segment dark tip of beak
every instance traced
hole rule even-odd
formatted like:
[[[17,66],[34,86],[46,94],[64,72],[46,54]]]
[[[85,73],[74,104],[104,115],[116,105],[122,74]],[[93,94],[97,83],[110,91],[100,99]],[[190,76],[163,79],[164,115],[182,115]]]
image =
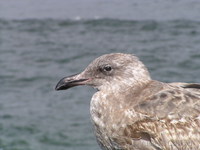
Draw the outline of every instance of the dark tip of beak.
[[[57,85],[56,84],[55,90],[65,90],[75,86],[82,85],[86,84],[83,82],[89,80],[87,79],[75,79],[73,78],[77,75],[73,75],[75,76],[66,77],[60,80]]]
[[[55,88],[55,90],[64,90],[70,88],[69,85],[68,87],[64,79],[66,78],[64,78],[60,80],[57,84]]]

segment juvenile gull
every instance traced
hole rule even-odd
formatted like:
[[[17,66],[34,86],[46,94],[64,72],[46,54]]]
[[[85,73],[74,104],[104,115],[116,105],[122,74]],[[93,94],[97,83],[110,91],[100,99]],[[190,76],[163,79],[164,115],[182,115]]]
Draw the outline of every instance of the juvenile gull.
[[[56,87],[56,90],[63,90],[80,85],[88,85],[97,89],[97,92],[93,95],[90,106],[90,111],[96,137],[100,147],[104,150],[200,150],[200,84],[180,83],[165,83],[153,80],[151,78],[147,69],[141,61],[134,55],[119,53],[113,53],[111,54],[104,55],[94,60],[82,73],[67,77],[60,80]]]

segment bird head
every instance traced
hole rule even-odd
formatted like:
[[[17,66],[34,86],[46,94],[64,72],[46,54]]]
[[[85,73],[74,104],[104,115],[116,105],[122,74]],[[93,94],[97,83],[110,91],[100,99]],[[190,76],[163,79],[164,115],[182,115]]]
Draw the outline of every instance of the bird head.
[[[58,90],[64,90],[75,86],[82,85],[88,85],[98,89],[99,90],[103,90],[103,89],[107,90],[113,88],[117,89],[124,88],[148,82],[151,79],[147,69],[146,68],[142,62],[135,56],[130,54],[116,53],[112,53],[110,54],[102,55],[89,64],[87,68],[82,72],[71,76],[65,77],[59,81],[55,89]]]

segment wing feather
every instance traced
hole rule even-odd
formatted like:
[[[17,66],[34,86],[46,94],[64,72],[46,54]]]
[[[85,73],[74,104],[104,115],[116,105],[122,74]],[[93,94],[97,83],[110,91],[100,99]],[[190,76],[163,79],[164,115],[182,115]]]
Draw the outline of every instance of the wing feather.
[[[142,145],[148,145],[148,150],[190,150],[195,150],[200,149],[200,94],[200,84],[191,84],[181,83],[177,84],[173,83],[172,84],[168,84],[161,90],[151,95],[147,96],[145,100],[141,100],[133,109],[140,117],[136,116],[132,118],[132,123],[120,129],[124,136],[128,139],[132,138],[132,145],[137,144],[139,148],[141,144]]]

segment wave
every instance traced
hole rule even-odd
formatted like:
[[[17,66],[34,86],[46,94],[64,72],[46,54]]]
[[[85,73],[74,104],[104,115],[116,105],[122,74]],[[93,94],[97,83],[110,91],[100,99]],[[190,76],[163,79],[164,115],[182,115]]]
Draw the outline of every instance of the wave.
[[[12,23],[31,23],[38,22],[45,23],[43,22],[51,23],[55,22],[60,23],[66,25],[70,25],[74,24],[83,23],[88,24],[92,23],[109,24],[107,25],[114,23],[112,24],[124,23],[122,24],[137,23],[168,23],[166,22],[173,23],[188,23],[186,22],[195,23],[200,23],[200,21],[192,20],[181,19],[175,20],[130,20],[124,19],[106,18],[95,17],[92,19],[87,19],[76,17],[75,18],[69,19],[48,19],[50,18],[42,19],[8,19],[0,18],[0,22],[1,24]]]
[[[101,18],[97,18],[93,19],[30,19],[16,20],[12,20],[0,19],[0,29],[5,29],[9,30],[11,29],[16,30],[16,29],[20,31],[23,30],[30,32],[41,31],[47,30],[52,31],[61,29],[65,29],[71,27],[78,27],[70,30],[74,30],[78,29],[83,28],[84,32],[89,31],[93,29],[98,32],[99,32],[103,31],[101,30],[114,32],[119,31],[123,31],[127,29],[129,29],[132,31],[152,31],[156,30],[161,31],[159,30],[165,31],[166,29],[166,32],[170,30],[180,30],[184,31],[185,29],[189,29],[192,34],[193,30],[192,32],[193,29],[196,34],[196,32],[200,33],[200,21],[186,20],[174,20],[166,21],[144,20],[123,20],[119,19]]]

